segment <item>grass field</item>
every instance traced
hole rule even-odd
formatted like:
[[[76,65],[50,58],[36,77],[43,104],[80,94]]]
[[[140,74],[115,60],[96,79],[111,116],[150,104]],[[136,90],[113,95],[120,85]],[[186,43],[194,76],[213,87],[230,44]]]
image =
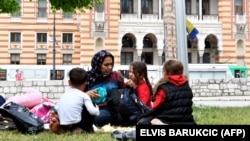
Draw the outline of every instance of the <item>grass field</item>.
[[[198,124],[213,125],[250,125],[250,107],[228,107],[224,108],[214,107],[195,107],[193,108],[194,112],[193,114],[195,118],[195,119]],[[115,141],[115,139],[112,139],[109,132],[98,132],[90,134],[86,134],[76,135],[66,134],[58,135],[54,134],[49,131],[44,131],[34,135],[30,135],[22,134],[16,130],[11,130],[13,131],[0,131],[0,141]]]

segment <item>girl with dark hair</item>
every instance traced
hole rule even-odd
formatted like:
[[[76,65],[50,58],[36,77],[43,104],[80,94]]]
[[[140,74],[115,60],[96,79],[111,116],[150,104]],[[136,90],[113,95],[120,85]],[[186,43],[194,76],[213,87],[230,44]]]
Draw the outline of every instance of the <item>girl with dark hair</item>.
[[[152,107],[151,104],[151,97],[153,92],[152,87],[149,81],[147,71],[147,65],[143,62],[133,62],[130,64],[129,71],[129,79],[127,83],[126,84],[133,87],[135,90],[138,98],[146,105],[150,108]]]

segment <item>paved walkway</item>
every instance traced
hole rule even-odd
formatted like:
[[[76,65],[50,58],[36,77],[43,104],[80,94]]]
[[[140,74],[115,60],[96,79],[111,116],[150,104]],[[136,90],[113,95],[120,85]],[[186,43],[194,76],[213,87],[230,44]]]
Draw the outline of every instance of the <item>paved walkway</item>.
[[[222,97],[195,97],[193,98],[194,104],[194,105],[199,106],[208,106],[225,107],[239,107],[250,106],[250,96],[224,96]]]

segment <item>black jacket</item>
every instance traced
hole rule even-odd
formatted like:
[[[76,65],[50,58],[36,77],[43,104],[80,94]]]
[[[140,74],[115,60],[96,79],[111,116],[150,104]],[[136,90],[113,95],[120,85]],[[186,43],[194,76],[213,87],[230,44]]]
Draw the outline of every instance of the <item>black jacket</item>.
[[[150,120],[154,118],[158,118],[159,119],[163,122],[170,125],[178,125],[176,124],[183,125],[194,125],[196,124],[194,118],[192,114],[192,109],[193,101],[192,103],[193,94],[188,82],[181,86],[176,86],[169,82],[167,82],[157,87],[163,89],[167,95],[165,100],[163,104],[160,109],[153,110],[143,115],[139,120],[138,124],[150,124]]]

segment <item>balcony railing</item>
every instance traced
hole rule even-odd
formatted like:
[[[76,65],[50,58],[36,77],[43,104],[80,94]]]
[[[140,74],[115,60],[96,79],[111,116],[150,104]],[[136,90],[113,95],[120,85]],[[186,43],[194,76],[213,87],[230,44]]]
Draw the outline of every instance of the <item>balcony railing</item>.
[[[186,18],[193,22],[203,21],[206,22],[218,22],[218,15],[203,15],[202,18],[204,19],[199,19],[199,16],[197,15],[186,15]]]
[[[121,21],[135,21],[139,20],[146,21],[155,21],[159,19],[159,18],[158,14],[142,14],[141,17],[137,17],[139,16],[136,14],[121,14]]]
[[[121,20],[124,21],[129,21],[138,20],[138,15],[136,14],[121,14]]]
[[[218,22],[218,15],[203,15],[203,21],[216,22]]]
[[[145,21],[154,21],[158,20],[158,14],[142,14],[142,20]]]

